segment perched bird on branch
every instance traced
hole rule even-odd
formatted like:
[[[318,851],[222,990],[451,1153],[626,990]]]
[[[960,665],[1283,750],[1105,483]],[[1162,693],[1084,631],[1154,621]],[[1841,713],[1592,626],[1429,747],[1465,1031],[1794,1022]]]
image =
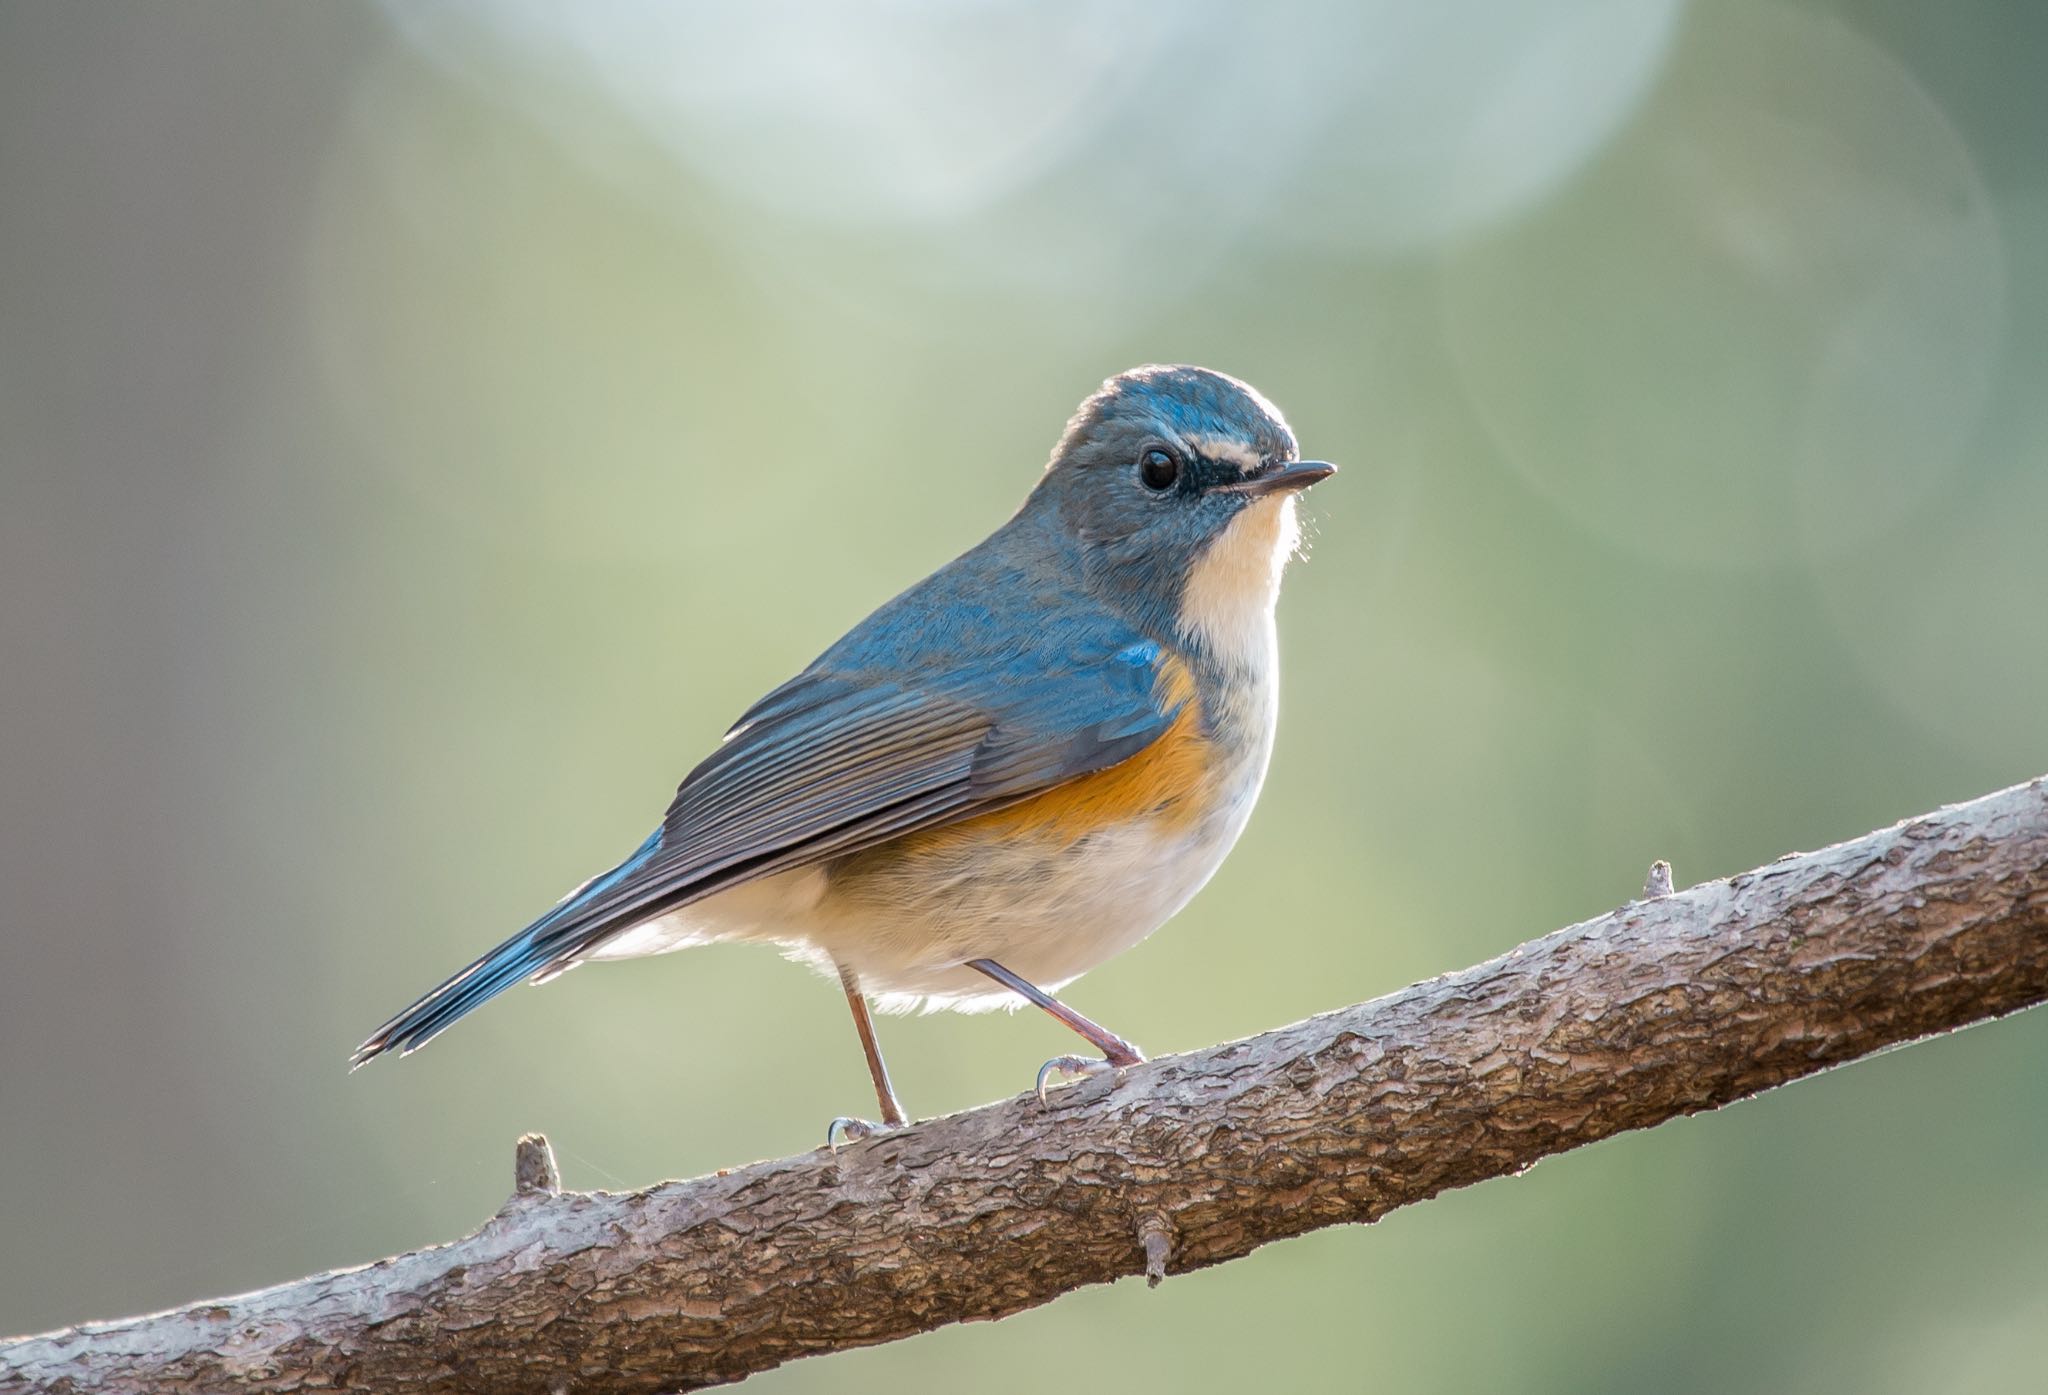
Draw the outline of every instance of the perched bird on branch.
[[[926,1005],[972,1012],[1029,1000],[1081,1034],[1103,1057],[1060,1056],[1040,1069],[1038,1086],[1141,1062],[1139,1049],[1053,998],[1052,992],[1152,933],[1200,890],[1240,835],[1263,783],[1277,720],[1276,602],[1283,568],[1298,545],[1295,494],[1335,470],[1302,458],[1280,413],[1248,384],[1203,368],[1146,366],[1112,378],[1072,416],[1040,481],[1013,518],[986,540],[875,611],[797,676],[757,702],[682,783],[661,825],[635,852],[381,1026],[353,1053],[352,1067],[394,1048],[408,1053],[514,983],[545,981],[585,961],[645,956],[716,941],[769,942],[839,978],[876,1087],[882,1122],[838,1118],[827,1137],[859,1137],[906,1122],[876,1042],[868,999],[887,1011]]]

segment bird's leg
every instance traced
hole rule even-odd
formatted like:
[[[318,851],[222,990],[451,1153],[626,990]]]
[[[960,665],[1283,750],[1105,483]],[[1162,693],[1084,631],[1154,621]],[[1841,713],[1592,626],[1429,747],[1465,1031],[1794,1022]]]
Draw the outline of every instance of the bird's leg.
[[[877,1094],[882,1120],[879,1125],[862,1119],[844,1116],[834,1119],[828,1127],[827,1145],[836,1148],[842,1139],[851,1142],[905,1125],[907,1118],[896,1096],[879,1047],[868,1003],[856,977],[850,969],[840,965],[839,974]]]
[[[1049,1083],[1055,1079],[1075,1080],[1144,1062],[1145,1057],[1137,1047],[1079,1013],[991,959],[970,960],[967,965],[1011,989],[1076,1032],[1102,1052],[1105,1060],[1065,1054],[1043,1064],[1035,1082],[1042,1103]]]

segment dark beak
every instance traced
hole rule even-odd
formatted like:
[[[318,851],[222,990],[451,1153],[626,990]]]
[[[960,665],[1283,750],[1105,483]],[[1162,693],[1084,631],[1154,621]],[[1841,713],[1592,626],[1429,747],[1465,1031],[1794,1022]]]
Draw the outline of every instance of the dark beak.
[[[1336,465],[1321,461],[1294,461],[1264,470],[1222,487],[1227,491],[1257,496],[1304,489],[1337,473]]]

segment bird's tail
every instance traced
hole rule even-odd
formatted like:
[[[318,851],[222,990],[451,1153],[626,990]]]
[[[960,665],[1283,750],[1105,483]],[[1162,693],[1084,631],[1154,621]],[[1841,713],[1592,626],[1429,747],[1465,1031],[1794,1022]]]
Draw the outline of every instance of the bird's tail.
[[[592,899],[627,878],[655,851],[660,839],[659,829],[634,854],[612,870],[579,887],[533,924],[478,958],[392,1018],[367,1038],[350,1056],[350,1071],[393,1049],[404,1055],[418,1049],[460,1018],[519,982],[543,979],[574,965],[574,956],[614,927],[578,923]]]

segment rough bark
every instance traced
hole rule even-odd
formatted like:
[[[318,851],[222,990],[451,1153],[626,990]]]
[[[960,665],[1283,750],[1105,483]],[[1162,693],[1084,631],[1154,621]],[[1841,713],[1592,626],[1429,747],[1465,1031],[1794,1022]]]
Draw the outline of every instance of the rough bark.
[[[1654,870],[1645,898],[1464,971],[1241,1041],[1154,1062],[1054,1094],[1049,1107],[1026,1095],[854,1145],[627,1194],[562,1194],[544,1141],[522,1140],[515,1196],[476,1233],[455,1243],[216,1302],[0,1344],[0,1390],[653,1392],[728,1382],[789,1360],[1022,1310],[1085,1284],[1208,1266],[1323,1225],[1361,1221],[1619,1132],[1716,1107],[1883,1048],[2011,1012],[2048,998],[2048,777],[1849,842],[1675,894]]]

